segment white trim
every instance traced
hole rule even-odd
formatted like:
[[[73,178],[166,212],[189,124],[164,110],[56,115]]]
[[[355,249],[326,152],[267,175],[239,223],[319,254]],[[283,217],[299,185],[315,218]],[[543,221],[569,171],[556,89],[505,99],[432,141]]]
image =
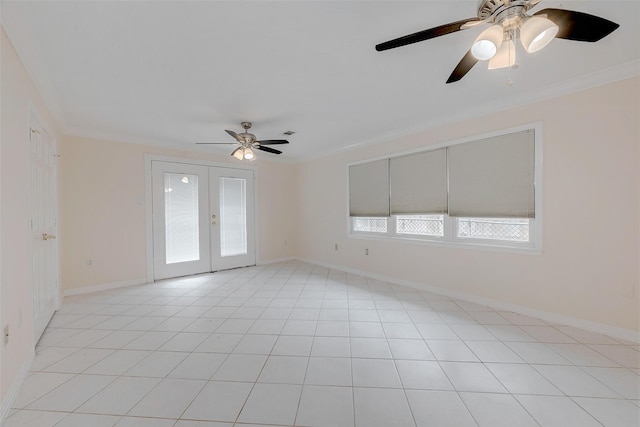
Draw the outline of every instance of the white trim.
[[[163,148],[182,152],[191,153],[204,154],[223,157],[229,157],[230,163],[237,164],[242,161],[230,157],[230,151],[222,148],[215,148],[215,146],[199,145],[185,145],[185,141],[180,141],[173,139],[139,137],[113,132],[94,131],[72,127],[62,127],[61,129],[64,135],[73,137],[90,139],[107,142],[115,142],[154,148]],[[271,157],[259,156],[260,162],[295,164],[299,161],[295,159],[287,158],[287,152],[281,155]]]
[[[363,276],[369,278],[405,286],[446,296],[486,306],[505,311],[513,312],[541,319],[548,322],[570,326],[632,342],[640,343],[640,331],[622,328],[565,315],[505,302],[491,298],[478,296],[468,293],[401,279],[342,266],[335,264],[300,257],[296,257],[297,260],[320,266]]]
[[[409,235],[405,237],[401,237],[370,233],[359,232],[347,235],[348,239],[377,241],[381,242],[410,244],[436,247],[465,249],[505,253],[532,255],[542,255],[544,250],[528,246],[518,246],[514,243],[512,246],[500,245],[501,241],[491,241],[487,240],[480,242],[471,239],[467,242],[462,242],[460,239],[456,240],[445,240],[441,237],[414,237]]]
[[[633,61],[593,72],[585,75],[572,78],[559,83],[546,86],[541,90],[531,91],[518,97],[512,97],[492,98],[485,103],[472,108],[460,109],[458,114],[452,114],[445,117],[440,116],[428,121],[423,121],[419,125],[404,128],[399,131],[393,131],[380,135],[368,140],[355,143],[345,147],[327,150],[320,154],[301,156],[295,159],[293,163],[300,163],[330,157],[342,153],[389,142],[401,138],[426,132],[436,128],[478,118],[508,110],[509,109],[549,100],[586,90],[632,78],[640,75],[640,60]]]
[[[149,284],[155,281],[153,264],[154,260],[153,256],[154,252],[153,247],[153,208],[152,204],[153,200],[152,191],[152,161],[149,154],[144,154],[145,182],[145,222],[146,234],[145,238],[146,246],[146,280]]]
[[[300,258],[292,257],[283,257],[279,258],[277,258],[262,260],[256,265],[267,265],[271,264],[287,262],[295,260],[297,260]]]
[[[63,294],[65,297],[69,296],[80,295],[104,291],[116,289],[124,287],[134,286],[149,283],[145,278],[140,278],[138,279],[134,279],[116,282],[87,286],[65,290]]]
[[[147,153],[145,156],[145,162],[159,161],[163,162],[178,163],[189,164],[201,166],[218,167],[229,169],[256,170],[257,166],[255,163],[244,163],[240,165],[235,163],[228,162],[210,161],[186,157],[170,156],[165,156]]]
[[[386,142],[403,137],[420,133],[442,126],[480,117],[517,107],[556,98],[580,91],[586,90],[613,83],[640,75],[640,60],[635,60],[630,62],[617,65],[580,76],[574,77],[558,83],[549,85],[540,90],[534,90],[517,97],[492,98],[482,105],[469,109],[461,109],[458,114],[451,114],[444,117],[440,116],[412,127],[406,127],[399,131],[394,131],[383,134],[370,139],[346,146],[327,150],[321,153],[306,155],[301,155],[294,158],[285,157],[286,153],[276,158],[269,158],[269,162],[277,163],[296,164],[328,157],[341,153]],[[199,145],[187,147],[178,141],[135,137],[119,133],[94,131],[66,125],[62,120],[57,120],[61,115],[57,104],[51,102],[48,98],[45,103],[50,106],[54,105],[49,110],[60,125],[60,129],[65,135],[155,147],[160,147],[200,153],[219,155],[228,155],[217,150],[213,153],[209,147]],[[39,93],[44,93],[38,88]],[[32,79],[35,85],[36,80]]]
[[[542,120],[508,128],[502,128],[492,131],[479,134],[475,134],[460,138],[422,146],[400,151],[393,152],[362,160],[354,161],[347,164],[347,172],[349,166],[381,160],[396,157],[400,157],[417,153],[431,151],[456,145],[506,135],[508,134],[521,132],[533,129],[536,143],[542,143],[543,124]]]
[[[35,352],[34,348],[31,348],[19,370],[4,399],[2,402],[0,410],[0,426],[3,424],[11,410],[21,388],[23,384],[24,380],[32,365],[35,357]]]
[[[261,259],[260,244],[260,235],[259,220],[260,216],[259,211],[259,187],[258,170],[254,168],[253,173],[253,197],[254,199],[253,203],[254,209],[253,215],[254,229],[254,255],[255,265],[262,265]]]

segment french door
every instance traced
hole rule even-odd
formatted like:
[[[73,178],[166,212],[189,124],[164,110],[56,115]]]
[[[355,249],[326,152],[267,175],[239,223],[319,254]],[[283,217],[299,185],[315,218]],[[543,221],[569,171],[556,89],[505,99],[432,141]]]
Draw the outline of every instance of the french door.
[[[30,224],[32,239],[30,247],[30,266],[31,292],[34,326],[34,342],[38,341],[52,317],[59,304],[58,253],[56,236],[57,230],[56,153],[55,141],[32,113],[29,130],[30,172],[29,188],[31,217]]]
[[[154,277],[158,279],[174,277],[246,266],[255,265],[254,194],[253,171],[180,163],[152,161],[153,232],[154,248]]]

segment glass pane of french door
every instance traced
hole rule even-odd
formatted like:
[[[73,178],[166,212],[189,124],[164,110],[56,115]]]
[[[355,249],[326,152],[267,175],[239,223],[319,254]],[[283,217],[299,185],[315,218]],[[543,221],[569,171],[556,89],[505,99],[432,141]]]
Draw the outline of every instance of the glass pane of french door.
[[[154,275],[156,279],[175,277],[211,271],[208,214],[209,207],[208,168],[204,166],[176,163],[152,161],[154,257]]]
[[[247,253],[247,226],[246,203],[246,179],[241,178],[219,177],[219,183],[220,191],[219,195],[220,201],[220,239],[221,257],[244,255]]]
[[[255,265],[256,261],[255,250],[254,199],[254,171],[211,167],[210,172],[210,200],[213,224],[211,231],[212,239],[212,262],[213,270],[220,270]]]
[[[181,174],[164,172],[165,210],[165,229],[166,263],[169,264],[200,260],[199,237],[200,233],[199,220],[198,176],[193,174]]]

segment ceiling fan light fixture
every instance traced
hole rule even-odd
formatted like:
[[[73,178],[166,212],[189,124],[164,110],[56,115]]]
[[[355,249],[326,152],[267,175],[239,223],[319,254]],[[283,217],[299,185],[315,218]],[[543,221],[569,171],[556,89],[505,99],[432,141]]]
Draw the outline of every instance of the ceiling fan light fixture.
[[[255,155],[252,149],[248,147],[246,149],[245,147],[243,151],[244,159],[251,161],[255,160]]]
[[[527,19],[522,25],[520,29],[520,38],[523,46],[527,52],[531,53],[536,52],[548,45],[555,37],[559,31],[559,27],[552,21],[546,18],[539,16],[534,16]]]
[[[508,40],[503,43],[501,47],[493,58],[489,61],[488,68],[490,70],[502,68],[510,67],[514,65],[516,60],[516,53],[515,44],[512,40]]]
[[[494,57],[502,45],[503,39],[503,29],[501,25],[495,24],[483,31],[476,39],[471,48],[471,52],[474,57],[479,60],[488,60]]]
[[[235,158],[239,160],[243,160],[244,156],[242,147],[238,147],[233,151],[231,155]]]

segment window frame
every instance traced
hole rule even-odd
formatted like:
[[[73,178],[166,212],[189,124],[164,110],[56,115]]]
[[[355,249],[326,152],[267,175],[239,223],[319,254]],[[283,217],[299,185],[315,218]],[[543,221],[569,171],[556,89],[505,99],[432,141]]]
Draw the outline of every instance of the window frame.
[[[354,239],[377,240],[396,242],[414,243],[433,246],[474,249],[525,254],[540,255],[543,250],[542,234],[543,220],[543,187],[542,167],[543,163],[542,145],[543,126],[541,122],[533,123],[489,133],[480,134],[461,139],[421,147],[406,151],[390,153],[386,155],[347,164],[346,169],[347,205],[346,209],[347,221],[347,238]],[[534,130],[534,148],[535,164],[534,168],[535,208],[535,218],[529,218],[529,242],[523,242],[492,239],[458,238],[458,219],[444,213],[443,218],[444,236],[429,236],[410,234],[399,234],[396,229],[397,217],[406,215],[392,215],[386,217],[387,225],[387,233],[353,231],[353,218],[349,216],[349,167],[358,164],[444,148],[454,145],[467,143],[498,136],[524,131]]]

